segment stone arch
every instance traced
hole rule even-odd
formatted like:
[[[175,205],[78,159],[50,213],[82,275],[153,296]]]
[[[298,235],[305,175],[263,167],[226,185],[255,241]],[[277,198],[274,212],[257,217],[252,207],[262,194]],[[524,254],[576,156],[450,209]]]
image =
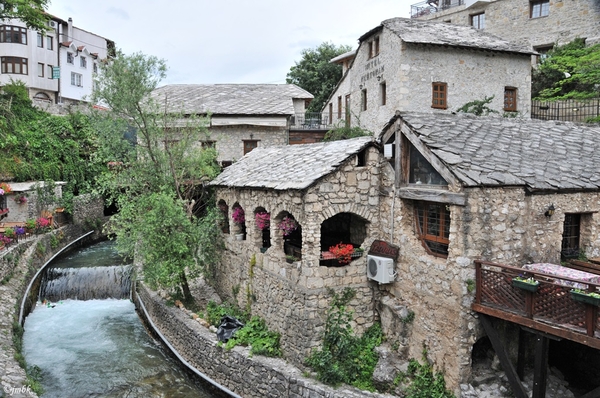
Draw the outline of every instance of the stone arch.
[[[237,200],[232,207],[231,216],[233,223],[233,231],[236,235],[236,239],[241,240],[246,240],[246,218],[245,211]]]
[[[51,98],[46,93],[42,92],[39,92],[35,94],[33,98],[35,100],[47,102],[51,102]]]
[[[316,222],[321,223],[337,214],[342,213],[352,213],[357,215],[361,217],[366,220],[369,220],[371,215],[370,211],[370,207],[362,205],[356,202],[349,202],[351,203],[339,204],[332,204],[325,208],[323,210],[316,218]]]
[[[292,213],[282,210],[276,216],[271,218],[272,222],[273,235],[272,237],[273,245],[280,248],[284,252],[286,256],[292,256],[299,260],[302,258],[302,227],[301,225]],[[290,224],[290,218],[296,225],[295,229],[291,230],[288,228],[285,232],[282,228],[282,223]]]
[[[224,199],[220,199],[217,203],[218,208],[221,213],[222,217],[220,221],[220,227],[222,232],[226,234],[230,234],[229,212],[229,207]]]
[[[253,213],[254,217],[254,222],[255,228],[257,233],[253,235],[256,236],[257,243],[263,252],[271,246],[271,231],[270,214],[263,206],[259,206],[255,208]]]

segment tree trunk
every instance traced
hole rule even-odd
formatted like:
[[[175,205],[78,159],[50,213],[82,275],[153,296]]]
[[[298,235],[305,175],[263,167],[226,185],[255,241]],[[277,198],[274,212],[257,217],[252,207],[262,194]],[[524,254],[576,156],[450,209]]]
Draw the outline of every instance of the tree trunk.
[[[183,298],[185,303],[187,307],[194,302],[194,299],[191,293],[187,279],[187,278],[184,271],[181,271],[180,278],[181,282],[181,286],[183,294]]]

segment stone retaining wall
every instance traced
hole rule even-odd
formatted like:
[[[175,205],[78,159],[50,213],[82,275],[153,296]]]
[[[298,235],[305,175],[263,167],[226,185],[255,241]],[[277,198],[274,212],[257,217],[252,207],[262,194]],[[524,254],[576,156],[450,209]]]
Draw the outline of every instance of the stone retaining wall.
[[[176,307],[168,307],[158,295],[140,284],[134,298],[139,309],[139,300],[142,301],[154,324],[170,343],[191,365],[216,382],[243,397],[269,398],[334,397],[393,397],[386,394],[376,394],[352,388],[332,388],[302,376],[302,371],[280,359],[258,356],[250,357],[248,347],[235,347],[231,350],[226,350],[217,345],[216,335],[191,317],[189,313]]]

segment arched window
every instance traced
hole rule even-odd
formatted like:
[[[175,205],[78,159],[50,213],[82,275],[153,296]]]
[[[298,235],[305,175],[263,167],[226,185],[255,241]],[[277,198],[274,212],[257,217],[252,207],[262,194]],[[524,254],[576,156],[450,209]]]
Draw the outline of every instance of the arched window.
[[[231,216],[234,224],[233,230],[236,235],[236,239],[241,240],[246,240],[246,233],[245,214],[244,209],[238,204],[240,203],[235,203],[232,208],[232,212]]]
[[[271,246],[271,237],[270,218],[270,214],[263,207],[259,207],[254,211],[255,221],[255,225],[259,233],[258,235],[261,240],[260,245],[263,252]]]
[[[49,96],[45,93],[41,92],[39,92],[35,94],[34,99],[40,101],[50,102],[51,101]]]
[[[228,234],[230,233],[229,218],[229,208],[227,204],[224,200],[220,199],[218,203],[218,207],[222,215],[222,219],[220,220],[220,224],[221,230],[223,233]]]
[[[277,218],[277,228],[282,235],[283,239],[283,249],[287,258],[293,258],[295,262],[302,258],[302,229],[300,225],[291,214],[287,212],[282,212]]]
[[[326,266],[342,266],[348,264],[353,259],[361,256],[363,252],[361,246],[364,242],[367,236],[367,227],[368,221],[358,215],[351,213],[340,213],[324,221],[321,225],[321,260],[320,264]],[[344,258],[339,258],[338,253],[342,253]],[[335,248],[332,252],[331,248]]]

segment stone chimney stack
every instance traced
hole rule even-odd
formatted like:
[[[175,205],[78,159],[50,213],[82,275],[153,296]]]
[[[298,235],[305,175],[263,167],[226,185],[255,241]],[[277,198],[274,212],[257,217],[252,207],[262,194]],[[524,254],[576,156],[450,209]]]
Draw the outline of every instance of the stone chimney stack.
[[[69,16],[68,21],[67,41],[72,41],[73,39],[73,21],[71,17],[70,18]]]

